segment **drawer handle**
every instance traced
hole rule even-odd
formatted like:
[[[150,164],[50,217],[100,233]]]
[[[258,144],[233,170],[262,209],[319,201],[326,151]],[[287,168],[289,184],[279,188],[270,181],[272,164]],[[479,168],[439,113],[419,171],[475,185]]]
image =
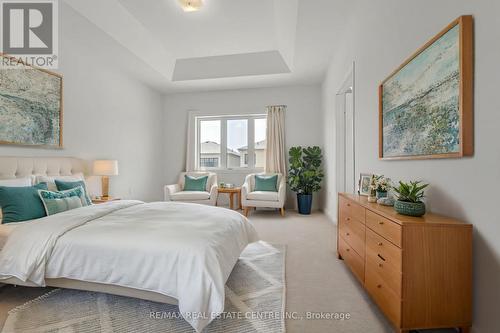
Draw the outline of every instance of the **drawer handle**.
[[[384,264],[380,263],[377,265],[382,268],[384,266],[382,265]]]
[[[351,234],[347,232],[346,235],[347,236],[349,236]]]
[[[379,284],[378,283],[377,288],[381,288],[382,286],[383,285]]]
[[[383,225],[385,223],[382,221],[377,222],[380,224],[378,225]]]
[[[382,260],[385,261],[387,260],[379,254],[376,255]]]
[[[349,203],[347,203],[347,206],[350,207],[352,205]]]
[[[344,219],[347,221],[350,221],[350,218],[348,217]]]
[[[378,242],[378,245],[381,246],[384,244],[382,242]]]
[[[348,248],[345,250],[348,252],[351,250]]]

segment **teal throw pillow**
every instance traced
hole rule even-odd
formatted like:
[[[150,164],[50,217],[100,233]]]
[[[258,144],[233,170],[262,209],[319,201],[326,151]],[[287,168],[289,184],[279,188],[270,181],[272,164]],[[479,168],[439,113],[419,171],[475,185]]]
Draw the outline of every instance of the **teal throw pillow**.
[[[46,190],[39,190],[38,192],[41,200],[45,209],[47,215],[52,215],[69,210],[78,208],[83,207],[86,203],[85,194],[84,190],[82,186],[77,187],[69,190],[58,192],[54,192]]]
[[[264,191],[277,192],[277,185],[278,175],[268,175],[270,176],[262,175],[255,175],[255,184],[254,191]]]
[[[208,176],[196,177],[185,175],[184,190],[185,191],[206,191],[206,187],[208,178]]]
[[[47,190],[47,183],[41,183],[34,186],[18,187],[8,187],[0,186],[0,208],[1,206],[3,216],[2,223],[10,223],[26,221],[44,217],[46,214],[44,207],[39,197],[38,192],[40,190]]]
[[[83,180],[77,181],[67,181],[57,180],[56,178],[55,182],[58,191],[63,191],[72,189],[77,187],[80,186],[83,188],[86,202],[84,206],[91,205],[92,201],[88,193],[85,182]]]

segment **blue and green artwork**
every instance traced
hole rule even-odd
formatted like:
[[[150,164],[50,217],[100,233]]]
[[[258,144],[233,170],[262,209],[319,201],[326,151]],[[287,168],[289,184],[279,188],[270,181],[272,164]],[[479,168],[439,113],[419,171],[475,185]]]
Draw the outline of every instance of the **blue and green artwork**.
[[[456,25],[435,41],[382,84],[382,121],[383,157],[412,157],[456,153],[460,151],[460,115],[459,111],[460,77],[459,25]]]
[[[58,75],[20,64],[15,67],[1,66],[0,71],[0,143],[41,146],[61,147],[62,119],[61,99],[62,89],[62,78]]]

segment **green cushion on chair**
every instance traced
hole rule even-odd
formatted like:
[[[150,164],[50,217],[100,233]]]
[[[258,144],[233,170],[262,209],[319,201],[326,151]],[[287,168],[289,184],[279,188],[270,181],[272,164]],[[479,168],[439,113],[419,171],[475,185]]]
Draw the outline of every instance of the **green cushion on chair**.
[[[186,175],[184,177],[185,182],[184,183],[184,187],[183,191],[206,191],[206,187],[208,178],[208,176],[194,177]]]
[[[18,187],[8,187],[0,186],[0,206],[2,209],[3,218],[1,223],[9,223],[25,221],[45,217],[46,213],[38,194],[38,190],[47,190],[47,183],[41,183],[34,186]]]
[[[276,192],[278,191],[277,186],[278,175],[272,175],[268,176],[262,175],[255,175],[255,184],[254,191],[265,191]]]

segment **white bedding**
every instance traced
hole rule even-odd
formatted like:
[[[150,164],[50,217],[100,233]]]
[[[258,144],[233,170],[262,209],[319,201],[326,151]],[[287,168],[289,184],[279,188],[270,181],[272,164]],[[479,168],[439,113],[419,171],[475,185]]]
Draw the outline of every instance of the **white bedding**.
[[[0,250],[1,250],[7,241],[7,240],[9,236],[17,225],[19,223],[10,223],[8,224],[0,224]]]
[[[193,204],[169,202],[145,203],[138,201],[116,201],[105,204],[89,206],[47,217],[17,226],[10,234],[0,254],[0,280],[14,277],[44,286],[45,278],[62,278],[116,285],[160,293],[178,299],[180,312],[198,333],[216,316],[224,310],[224,286],[240,254],[247,244],[257,240],[257,235],[252,225],[240,214],[230,210]]]

